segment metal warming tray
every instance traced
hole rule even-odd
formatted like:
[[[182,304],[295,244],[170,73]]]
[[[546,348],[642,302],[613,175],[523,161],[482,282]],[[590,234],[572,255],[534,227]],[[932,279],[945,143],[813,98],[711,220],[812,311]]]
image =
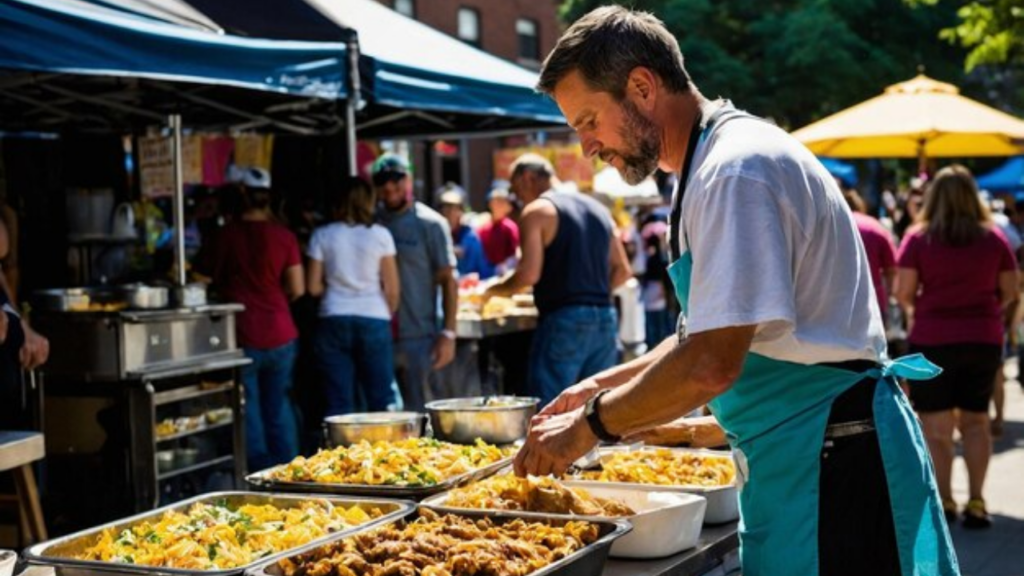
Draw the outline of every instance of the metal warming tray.
[[[632,528],[627,520],[587,520],[599,526],[599,535],[597,540],[572,554],[528,575],[529,576],[592,576],[601,574],[608,557],[610,548],[615,540],[627,534]],[[558,516],[509,512],[471,511],[459,511],[457,515],[477,519],[488,518],[497,523],[502,523],[521,518],[527,521],[545,521],[550,524],[558,526],[565,524],[569,519]],[[285,576],[277,561],[263,563],[259,566],[246,572],[246,576]],[[313,551],[317,546],[308,546],[303,549],[288,556],[289,560],[295,560],[297,556]],[[407,520],[414,520],[418,517],[418,513],[407,516]],[[366,526],[356,532],[361,533],[372,529]]]
[[[703,496],[707,501],[707,507],[703,521],[708,524],[717,524],[734,521],[739,518],[738,490],[735,479],[729,484],[718,487],[708,487],[689,485],[664,485],[583,480],[575,479],[571,476],[567,476],[563,479],[564,485],[581,487],[591,490],[599,490],[604,487],[620,487],[653,492],[681,492]],[[702,449],[671,448],[666,450],[676,453],[692,453],[727,457],[731,454],[727,452]],[[597,449],[600,460],[615,454],[633,448],[610,446]],[[651,450],[655,447],[639,447],[635,451]]]
[[[49,339],[52,351],[45,368],[48,375],[91,381],[119,381],[170,375],[190,368],[203,369],[237,362],[245,357],[237,345],[234,316],[245,308],[236,304],[221,304],[189,308],[109,312],[79,312],[37,311],[33,317],[33,326]]]
[[[309,495],[240,492],[217,492],[199,496],[141,514],[106,524],[32,546],[23,552],[23,557],[29,564],[53,567],[56,571],[57,576],[90,576],[94,574],[110,574],[182,576],[200,574],[215,576],[237,575],[254,566],[286,557],[302,547],[285,550],[246,565],[227,570],[194,570],[81,560],[70,558],[93,544],[97,536],[107,529],[120,531],[144,521],[158,518],[166,512],[172,510],[183,511],[197,503],[225,503],[230,506],[241,506],[246,504],[271,505],[285,508],[312,499]],[[379,508],[385,514],[379,518],[358,526],[333,533],[305,544],[303,546],[317,546],[354,533],[361,530],[390,523],[413,512],[416,506],[412,503],[395,500],[390,501],[352,498],[320,497],[336,505],[351,507]]]
[[[270,478],[269,473],[280,466],[270,468],[248,475],[245,480],[254,488],[260,490],[321,494],[352,495],[383,498],[408,498],[418,500],[491,475],[510,464],[512,460],[511,455],[487,466],[453,477],[432,486],[417,486],[346,484],[283,481]]]

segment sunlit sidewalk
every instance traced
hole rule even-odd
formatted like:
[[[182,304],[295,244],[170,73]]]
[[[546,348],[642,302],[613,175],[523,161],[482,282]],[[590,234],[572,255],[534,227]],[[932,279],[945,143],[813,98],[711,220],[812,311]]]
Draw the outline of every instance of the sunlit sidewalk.
[[[985,498],[995,524],[989,530],[966,530],[959,526],[951,527],[962,570],[963,576],[1024,576],[1024,392],[1017,381],[1018,367],[1014,359],[1007,368],[1005,427],[1003,438],[995,443],[985,488]],[[967,500],[967,475],[962,459],[958,458],[955,464],[953,482],[954,496],[961,505]]]

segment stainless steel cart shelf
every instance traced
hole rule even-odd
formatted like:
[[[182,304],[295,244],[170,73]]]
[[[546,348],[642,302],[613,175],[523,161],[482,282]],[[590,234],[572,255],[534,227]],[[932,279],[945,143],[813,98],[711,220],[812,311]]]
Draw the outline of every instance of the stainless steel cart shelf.
[[[234,461],[234,456],[230,455],[226,455],[206,461],[203,461],[186,467],[178,468],[157,475],[157,480],[162,481],[189,473],[201,470]]]

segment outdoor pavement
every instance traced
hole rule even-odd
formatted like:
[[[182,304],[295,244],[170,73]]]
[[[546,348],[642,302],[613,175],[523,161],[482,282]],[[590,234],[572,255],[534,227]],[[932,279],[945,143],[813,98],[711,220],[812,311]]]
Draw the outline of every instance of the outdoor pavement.
[[[1017,381],[1018,369],[1016,360],[1011,360],[1007,367],[1005,429],[1003,438],[995,443],[984,492],[989,511],[995,522],[989,530],[969,531],[957,525],[951,528],[963,576],[1024,576],[1024,390]],[[954,497],[962,506],[968,498],[966,468],[959,457],[955,463],[953,482]]]

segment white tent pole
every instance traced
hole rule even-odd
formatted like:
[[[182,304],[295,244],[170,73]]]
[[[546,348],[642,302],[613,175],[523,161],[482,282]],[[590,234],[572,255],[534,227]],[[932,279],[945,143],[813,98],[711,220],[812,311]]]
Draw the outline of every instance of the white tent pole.
[[[176,285],[183,288],[186,283],[185,256],[185,220],[182,151],[181,116],[177,114],[169,115],[168,120],[172,133],[173,180],[174,184],[173,193],[173,218],[175,245],[176,279]]]
[[[348,175],[352,177],[358,176],[357,155],[356,112],[362,107],[359,62],[359,47],[357,33],[353,30],[349,30],[347,34],[346,43],[348,59],[349,83],[349,95],[345,102],[345,122]]]

